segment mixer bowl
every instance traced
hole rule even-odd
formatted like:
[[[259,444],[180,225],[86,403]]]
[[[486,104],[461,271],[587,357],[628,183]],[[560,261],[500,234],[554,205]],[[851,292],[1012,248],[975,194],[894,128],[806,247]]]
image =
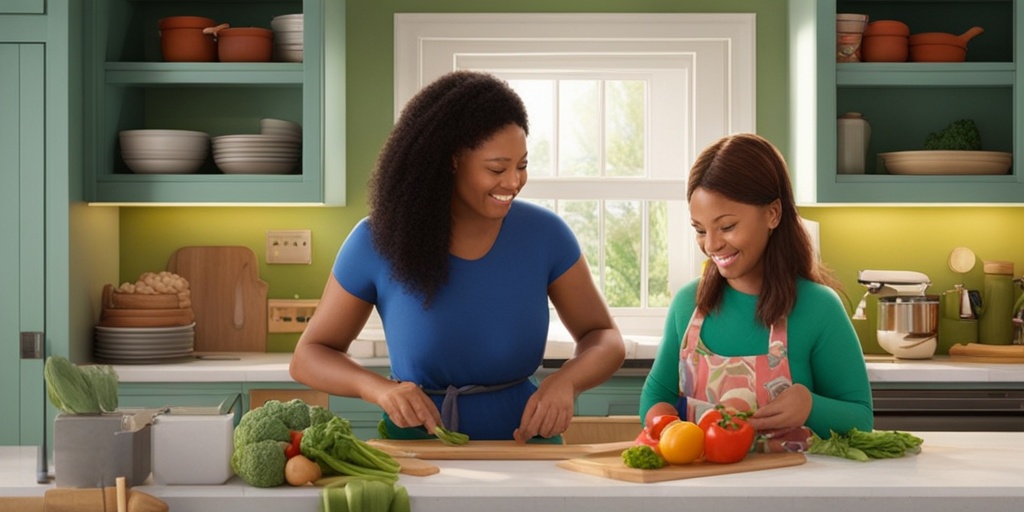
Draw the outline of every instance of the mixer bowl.
[[[906,335],[891,331],[877,331],[877,339],[880,347],[887,352],[899,359],[928,359],[934,356],[937,346],[937,336],[933,334],[929,336],[918,336]]]
[[[900,359],[927,359],[934,355],[937,345],[937,333],[939,306],[939,299],[938,295],[902,296],[897,295],[878,298],[878,313],[877,336],[879,346]]]

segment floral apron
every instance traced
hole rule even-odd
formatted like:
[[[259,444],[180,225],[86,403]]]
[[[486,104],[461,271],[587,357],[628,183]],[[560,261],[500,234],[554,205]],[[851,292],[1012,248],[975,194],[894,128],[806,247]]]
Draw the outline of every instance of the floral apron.
[[[704,316],[695,310],[683,339],[680,354],[680,395],[705,403],[687,403],[687,418],[695,422],[719,403],[739,411],[753,411],[773,400],[792,385],[788,359],[788,347],[787,324],[785,318],[770,327],[768,352],[760,355],[731,357],[714,354],[706,347],[700,337]],[[811,429],[800,427],[769,438],[760,434],[751,451],[761,452],[802,451],[806,449],[812,435]]]

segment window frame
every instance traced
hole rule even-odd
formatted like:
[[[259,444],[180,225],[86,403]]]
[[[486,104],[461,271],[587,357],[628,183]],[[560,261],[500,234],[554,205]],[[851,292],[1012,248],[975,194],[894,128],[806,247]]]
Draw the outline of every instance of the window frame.
[[[688,60],[686,87],[694,88],[685,95],[689,116],[676,165],[685,167],[682,177],[667,177],[662,173],[648,178],[552,178],[532,176],[524,199],[670,200],[670,216],[685,216],[685,229],[669,228],[669,255],[683,256],[690,266],[682,272],[670,271],[671,294],[698,273],[702,260],[691,232],[685,205],[686,172],[699,150],[726,133],[755,132],[755,13],[396,13],[394,18],[395,40],[394,82],[396,119],[404,105],[420,88],[445,73],[455,69],[482,69],[507,78],[525,78],[530,59],[542,60],[547,73],[564,60],[566,76],[606,77],[615,66],[624,73],[656,70],[659,58],[670,71],[673,61]],[[611,309],[624,334],[658,336],[662,331],[667,307]],[[606,180],[615,180],[619,192],[608,194]],[[598,60],[589,74],[583,56]],[[645,59],[645,65],[631,71],[629,63]],[[641,195],[621,193],[628,189],[641,191]]]

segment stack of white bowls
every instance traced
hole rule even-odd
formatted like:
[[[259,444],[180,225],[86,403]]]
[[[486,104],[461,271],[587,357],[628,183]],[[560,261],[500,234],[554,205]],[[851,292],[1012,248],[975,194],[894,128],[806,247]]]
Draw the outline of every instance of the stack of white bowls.
[[[301,154],[301,126],[289,121],[269,118],[260,120],[261,134],[249,134],[226,135],[213,138],[213,158],[218,168],[226,174],[290,174],[298,168]]]
[[[275,16],[270,23],[274,33],[274,39],[273,60],[287,62],[303,62],[303,34],[304,30],[303,13]]]
[[[119,136],[122,157],[125,163],[132,172],[142,174],[187,174],[197,172],[206,160],[210,144],[210,136],[204,132],[184,130],[141,129],[120,131]]]

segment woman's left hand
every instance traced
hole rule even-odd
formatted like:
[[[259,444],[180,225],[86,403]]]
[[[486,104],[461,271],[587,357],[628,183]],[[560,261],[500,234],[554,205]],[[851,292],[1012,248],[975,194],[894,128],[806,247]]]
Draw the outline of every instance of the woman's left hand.
[[[774,433],[788,431],[803,426],[809,416],[813,402],[812,394],[803,384],[793,384],[772,401],[761,407],[748,419],[748,423],[757,431],[770,437]]]
[[[563,378],[556,372],[542,380],[537,390],[531,397],[526,404],[520,425],[513,434],[515,441],[521,444],[538,435],[545,438],[553,437],[561,434],[567,429],[573,416],[574,406],[574,389],[570,379]]]

